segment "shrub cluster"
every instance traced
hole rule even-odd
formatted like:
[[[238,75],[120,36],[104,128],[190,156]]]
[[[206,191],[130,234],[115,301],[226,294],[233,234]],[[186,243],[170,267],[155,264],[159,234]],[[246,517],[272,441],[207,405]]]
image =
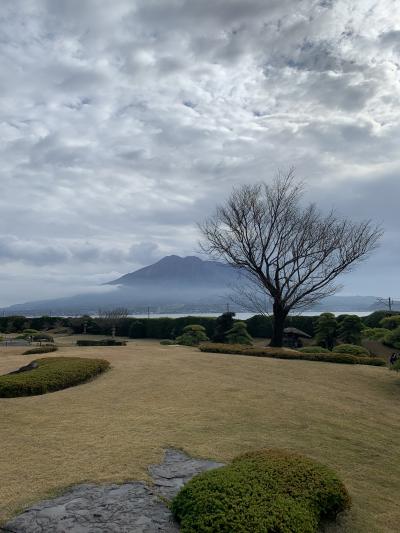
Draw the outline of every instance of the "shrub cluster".
[[[384,336],[383,343],[386,345],[396,349],[400,349],[400,326],[395,329],[388,331],[388,333]]]
[[[211,343],[207,343],[198,348],[204,352],[242,355],[283,359],[304,360],[348,364],[360,364],[378,366],[385,366],[386,362],[382,359],[378,357],[358,356],[348,354],[328,352],[330,353],[303,353],[299,351],[275,348],[267,348],[245,347],[242,345],[238,345]]]
[[[352,344],[340,344],[336,346],[331,350],[335,353],[348,354],[358,356],[368,356],[370,355],[369,351],[365,348],[361,346]]]
[[[58,347],[53,345],[43,345],[45,346],[41,346],[27,350],[28,351],[23,352],[23,355],[40,354],[53,352],[58,350]]]
[[[337,514],[349,508],[351,501],[344,485],[333,471],[325,466],[303,456],[278,450],[262,450],[238,457],[230,465],[198,475],[182,488],[172,502],[171,507],[173,513],[180,523],[182,533],[207,533],[215,531],[222,533],[245,533],[249,531],[271,533],[316,533],[322,521],[336,518]]]
[[[52,357],[35,360],[37,367],[20,373],[4,375],[0,376],[0,397],[13,397],[37,395],[60,390],[82,383],[90,379],[109,368],[109,362],[101,359],[92,359],[73,357]]]
[[[125,346],[127,342],[123,341],[119,341],[115,339],[103,339],[101,340],[77,340],[77,345],[80,346]]]

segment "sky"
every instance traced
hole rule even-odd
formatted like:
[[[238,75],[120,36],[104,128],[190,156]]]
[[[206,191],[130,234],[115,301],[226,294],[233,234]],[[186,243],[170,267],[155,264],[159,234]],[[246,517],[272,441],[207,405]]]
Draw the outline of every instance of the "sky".
[[[322,211],[335,207],[339,214],[358,220],[369,218],[384,226],[385,235],[378,250],[353,273],[343,278],[343,293],[400,297],[399,276],[400,250],[400,6],[399,0],[100,0],[0,0],[0,184],[0,305],[98,290],[99,284],[151,263],[168,254],[197,255],[199,234],[196,225],[227,197],[234,185],[271,180],[278,169],[296,168],[296,175],[306,183],[306,200],[317,202]]]

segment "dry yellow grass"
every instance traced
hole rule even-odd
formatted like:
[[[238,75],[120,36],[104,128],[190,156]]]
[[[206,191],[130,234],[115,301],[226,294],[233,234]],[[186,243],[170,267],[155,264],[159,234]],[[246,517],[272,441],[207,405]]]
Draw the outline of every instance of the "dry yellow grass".
[[[181,447],[191,454],[227,461],[240,452],[265,447],[281,447],[302,452],[335,468],[344,480],[353,498],[353,509],[332,531],[374,533],[399,532],[400,514],[398,496],[400,485],[399,409],[400,377],[384,368],[297,361],[290,361],[200,353],[195,348],[161,346],[155,341],[137,341],[122,347],[81,348],[64,346],[55,355],[99,357],[108,359],[112,365],[111,370],[90,383],[43,396],[13,399],[0,399],[0,488],[1,520],[5,520],[22,507],[69,485],[85,481],[120,481],[145,478],[147,465],[161,460],[163,446]],[[21,347],[0,351],[0,374],[9,371],[35,358],[21,355]]]

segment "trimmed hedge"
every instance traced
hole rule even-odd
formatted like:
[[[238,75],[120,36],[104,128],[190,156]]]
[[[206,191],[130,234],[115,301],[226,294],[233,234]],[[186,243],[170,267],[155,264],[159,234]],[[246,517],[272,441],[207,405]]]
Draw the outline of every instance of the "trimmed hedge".
[[[39,354],[44,353],[48,353],[53,352],[58,350],[58,347],[56,346],[38,346],[40,347],[33,348],[23,352],[23,355]]]
[[[352,344],[340,344],[336,346],[331,350],[335,353],[343,353],[358,356],[369,356],[370,352],[365,348],[361,346]]]
[[[355,356],[347,354],[337,353],[318,353],[314,354],[308,353],[302,353],[298,351],[275,348],[267,348],[245,347],[242,345],[236,345],[212,343],[207,343],[198,348],[203,352],[241,355],[250,356],[275,358],[282,359],[303,360],[335,363],[348,364],[358,364],[378,366],[386,366],[386,361],[378,357],[359,356]]]
[[[331,353],[329,349],[319,346],[306,346],[308,347],[303,347],[298,349],[299,352],[304,353]]]
[[[182,488],[171,504],[171,510],[179,522],[183,533],[208,533],[216,531],[220,533],[246,533],[250,531],[256,533],[316,533],[322,521],[336,518],[337,514],[349,508],[351,504],[351,499],[344,485],[333,471],[327,467],[301,455],[278,450],[262,450],[237,457],[230,465],[206,472],[195,477]]]
[[[103,339],[101,340],[77,340],[77,345],[80,346],[125,346],[127,342],[123,341],[119,341],[114,339]]]
[[[16,374],[8,374],[0,376],[0,397],[13,397],[38,395],[56,391],[80,384],[94,377],[109,368],[110,364],[108,361],[100,359],[91,359],[75,357],[50,357],[36,360],[37,368]]]

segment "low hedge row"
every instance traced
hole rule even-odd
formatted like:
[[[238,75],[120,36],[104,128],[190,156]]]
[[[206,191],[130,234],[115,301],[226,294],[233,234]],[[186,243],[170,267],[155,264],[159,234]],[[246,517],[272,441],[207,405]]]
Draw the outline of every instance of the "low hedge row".
[[[200,350],[204,352],[242,355],[283,359],[304,360],[348,364],[358,364],[378,366],[385,366],[386,362],[382,359],[378,357],[355,356],[347,354],[337,353],[302,353],[298,351],[292,350],[265,348],[249,347],[241,345],[236,345],[212,343],[208,343],[200,346]]]
[[[303,347],[298,349],[299,352],[304,353],[330,353],[330,350],[320,346],[314,346],[310,345],[310,346]]]
[[[85,382],[109,368],[109,362],[101,359],[91,359],[75,357],[50,357],[36,360],[37,367],[20,373],[4,375],[0,376],[0,397],[13,397],[38,395],[63,389]]]
[[[80,346],[124,346],[126,345],[126,341],[120,341],[113,339],[103,339],[101,340],[77,340],[77,345]]]
[[[50,345],[46,346],[41,346],[27,350],[23,353],[23,355],[40,354],[53,352],[58,350],[58,347],[53,345]]]
[[[230,465],[198,475],[182,488],[171,504],[172,512],[179,522],[183,533],[208,533],[212,532],[231,533],[263,532],[268,533],[316,533],[322,521],[336,518],[337,514],[349,508],[351,501],[344,485],[332,470],[304,456],[279,450],[262,450],[237,457]]]

